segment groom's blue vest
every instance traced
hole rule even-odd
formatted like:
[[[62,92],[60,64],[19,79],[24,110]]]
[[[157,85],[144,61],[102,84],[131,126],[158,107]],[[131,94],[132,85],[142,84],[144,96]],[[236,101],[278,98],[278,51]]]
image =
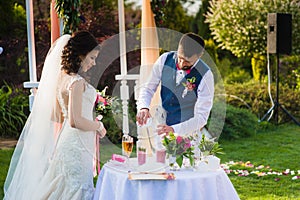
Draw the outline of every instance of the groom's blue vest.
[[[204,75],[210,69],[200,58],[196,66],[192,69],[190,73],[185,76],[182,80],[179,85],[176,85],[176,66],[177,54],[174,52],[170,52],[167,56],[162,72],[161,85],[161,93],[162,105],[164,109],[165,109],[167,113],[166,124],[170,126],[187,120],[194,116],[194,107],[197,100],[197,89]],[[185,88],[184,83],[190,78],[195,78],[195,86],[193,90],[188,92],[184,97],[182,95]]]

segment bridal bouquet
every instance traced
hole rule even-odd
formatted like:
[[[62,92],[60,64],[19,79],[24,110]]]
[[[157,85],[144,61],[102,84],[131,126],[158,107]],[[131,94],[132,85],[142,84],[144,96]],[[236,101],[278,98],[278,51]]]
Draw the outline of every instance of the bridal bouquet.
[[[97,95],[95,103],[95,110],[98,115],[104,115],[111,111],[113,106],[116,106],[118,100],[117,97],[112,97],[106,94],[106,91],[108,87],[107,86],[101,91],[97,90]]]
[[[163,138],[162,143],[166,149],[166,152],[169,156],[169,160],[171,156],[176,158],[176,162],[181,168],[183,161],[183,157],[185,157],[189,159],[192,164],[194,160],[193,154],[194,155],[193,151],[194,147],[191,144],[192,139],[193,139],[191,136],[187,137],[178,136],[176,135],[172,132],[171,132]]]

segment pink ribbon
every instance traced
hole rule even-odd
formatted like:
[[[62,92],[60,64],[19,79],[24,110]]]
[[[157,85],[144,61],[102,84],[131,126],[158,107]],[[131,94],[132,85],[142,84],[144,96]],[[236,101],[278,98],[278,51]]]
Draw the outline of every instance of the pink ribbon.
[[[96,165],[98,174],[100,174],[101,169],[99,168],[101,168],[100,163],[100,137],[97,133],[96,135]]]
[[[96,134],[95,141],[96,142],[95,147],[94,160],[93,164],[94,162],[94,175],[95,177],[98,173],[99,175],[101,170],[100,167],[101,169],[100,162],[100,135],[98,134]],[[97,117],[95,120],[98,121]]]

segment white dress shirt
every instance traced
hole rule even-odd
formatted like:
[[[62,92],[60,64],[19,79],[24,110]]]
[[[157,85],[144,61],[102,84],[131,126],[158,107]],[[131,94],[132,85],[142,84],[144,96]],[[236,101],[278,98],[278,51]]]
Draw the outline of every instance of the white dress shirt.
[[[198,95],[194,110],[194,116],[188,120],[171,126],[178,135],[184,135],[192,133],[195,131],[198,131],[206,125],[213,103],[214,91],[214,79],[211,70],[210,70],[205,73],[197,89],[197,95]],[[149,108],[150,106],[151,100],[161,80],[162,72],[163,67],[167,57],[168,53],[164,53],[158,58],[153,67],[151,75],[148,80],[145,84],[141,85],[137,106],[138,110],[142,108]],[[176,77],[176,80],[182,79],[186,74],[180,75],[181,70],[177,70],[176,76],[179,75],[183,77]],[[198,61],[192,66],[194,67]]]

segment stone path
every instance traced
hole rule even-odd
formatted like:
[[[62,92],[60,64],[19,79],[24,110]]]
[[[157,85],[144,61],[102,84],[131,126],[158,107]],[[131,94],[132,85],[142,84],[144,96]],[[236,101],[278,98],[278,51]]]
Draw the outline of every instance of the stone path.
[[[16,146],[17,140],[15,139],[8,139],[0,138],[0,150],[3,149],[14,148]]]

